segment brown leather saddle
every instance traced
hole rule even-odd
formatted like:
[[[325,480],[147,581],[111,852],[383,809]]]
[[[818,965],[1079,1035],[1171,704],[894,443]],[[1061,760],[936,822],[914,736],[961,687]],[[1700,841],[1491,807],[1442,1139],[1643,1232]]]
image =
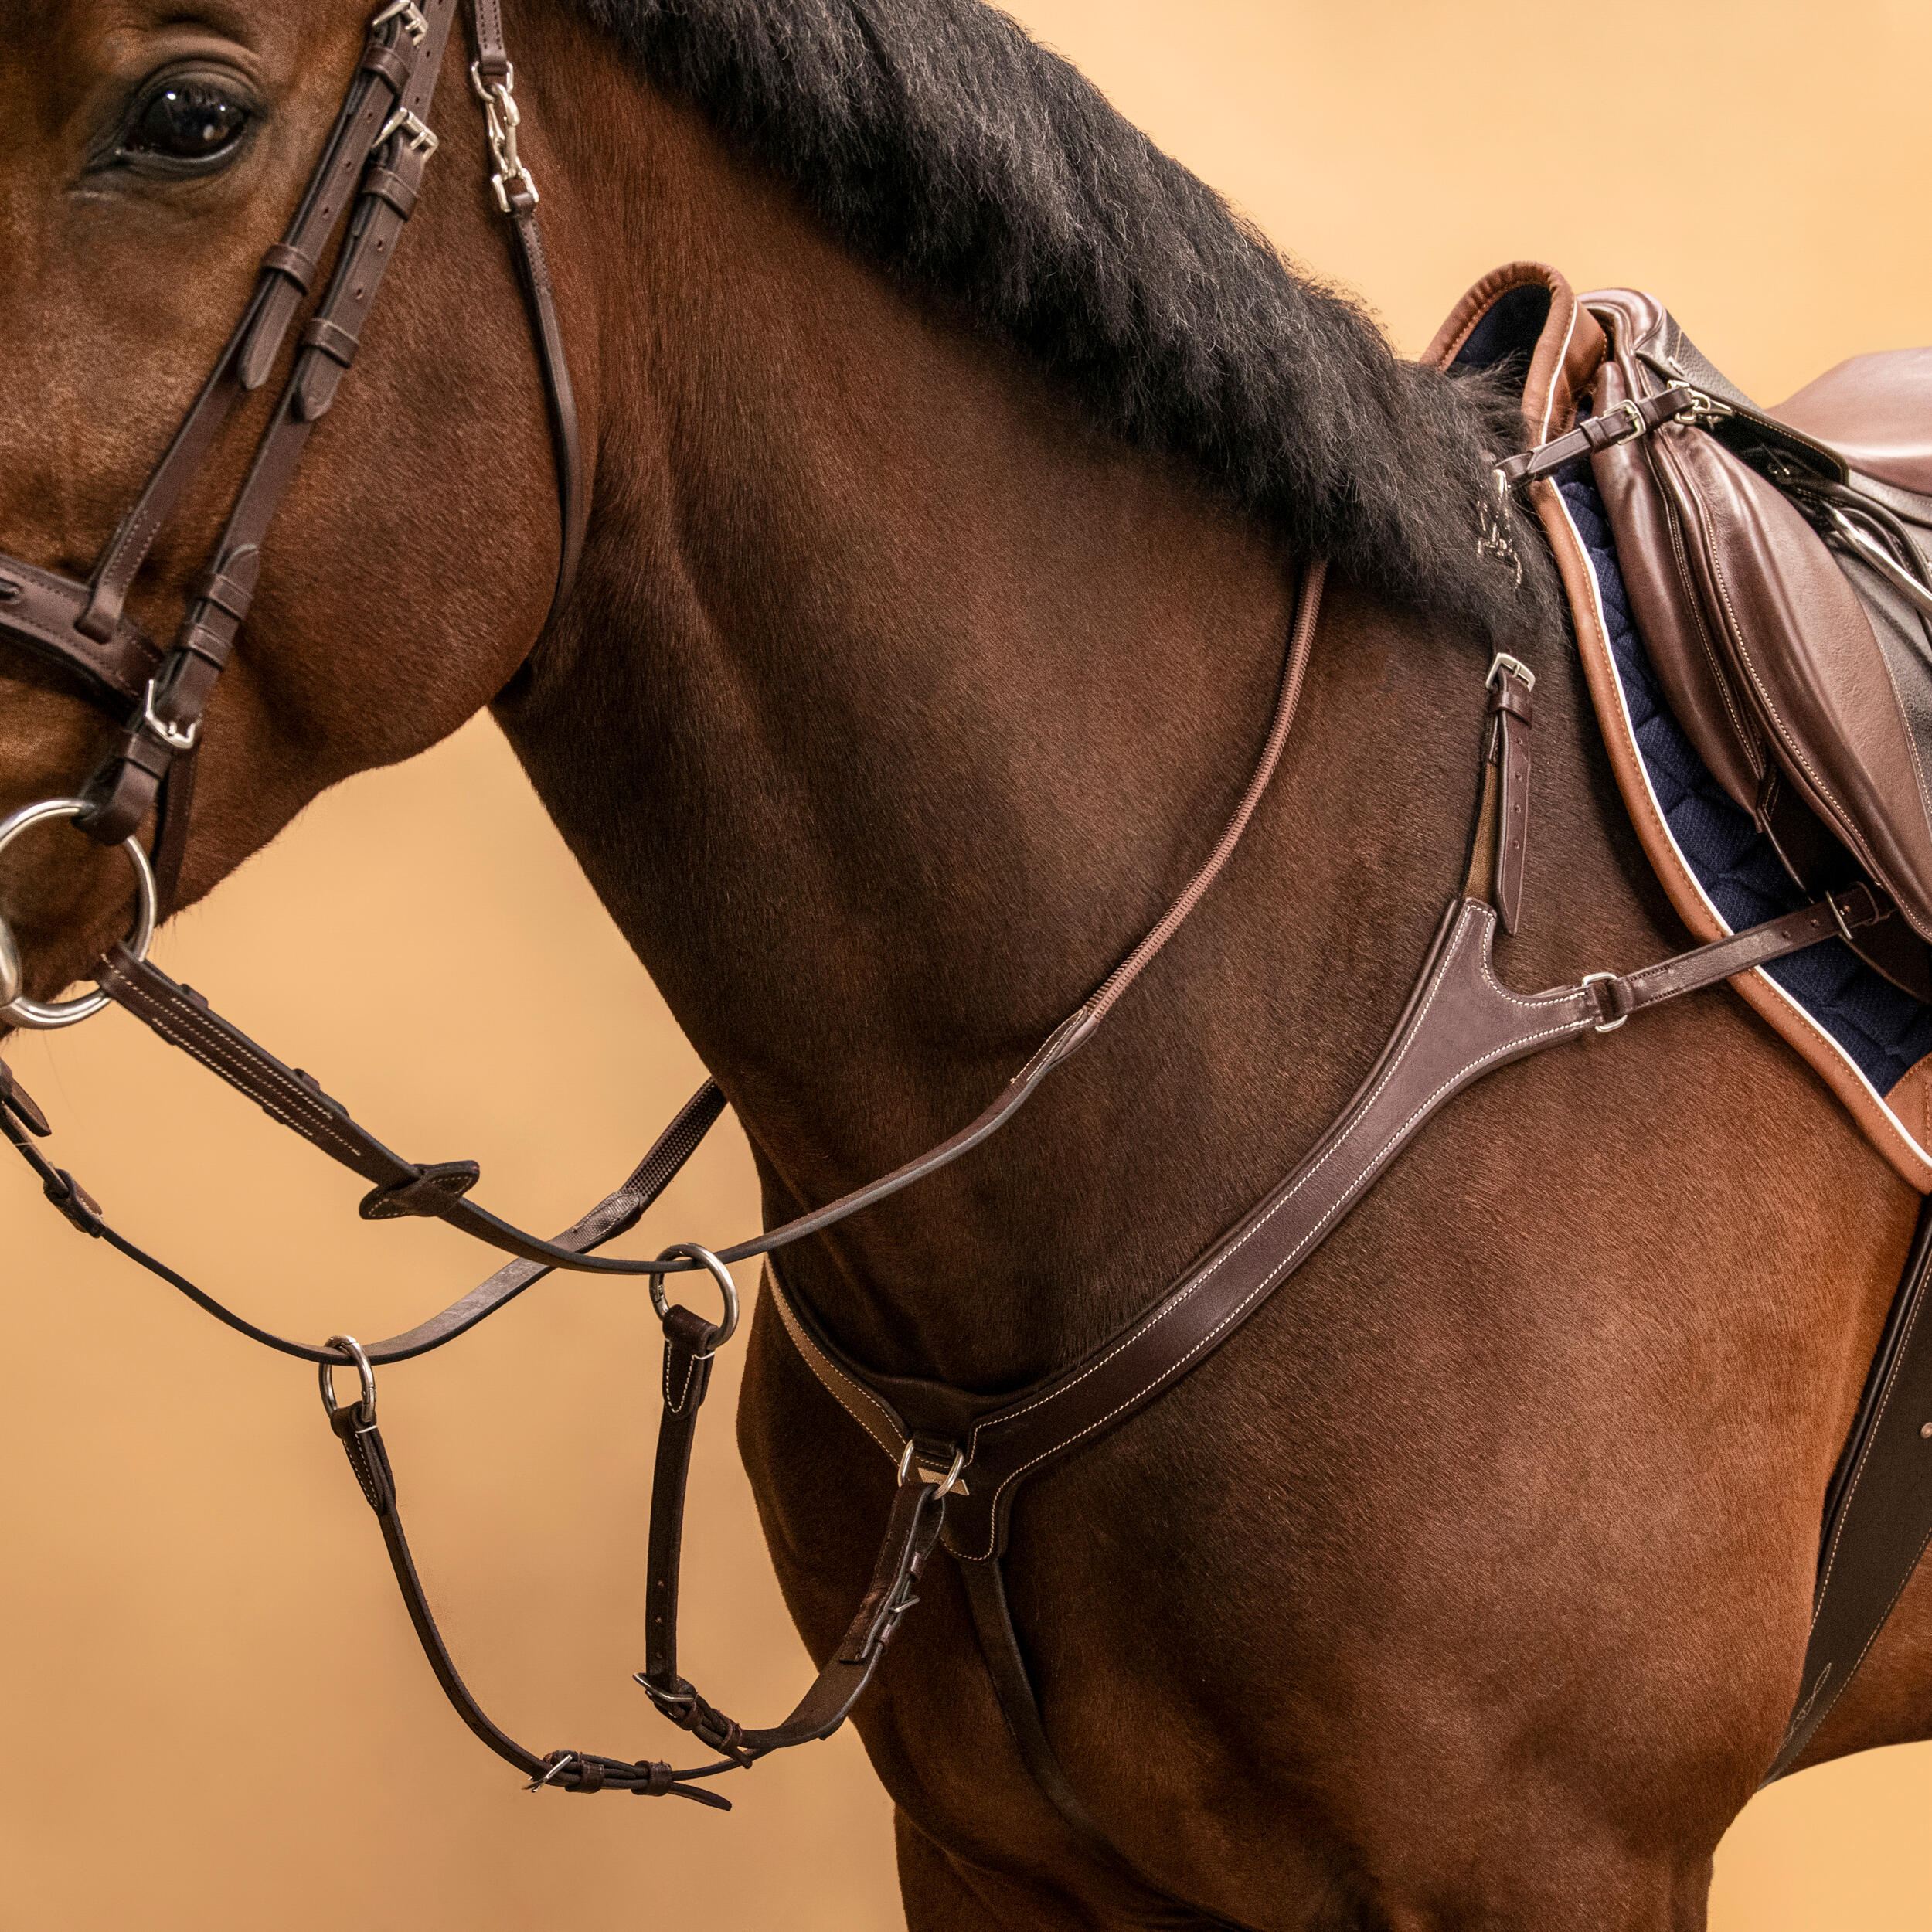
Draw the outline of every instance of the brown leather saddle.
[[[1614,290],[1585,298],[1607,341],[1587,420],[1573,433],[1504,468],[1528,479],[1587,451],[1612,527],[1622,577],[1652,664],[1678,720],[1712,774],[1771,840],[1795,883],[1825,890],[1862,872],[1886,887],[1903,917],[1866,934],[1859,950],[1915,998],[1932,995],[1932,350],[1903,350],[1852,359],[1774,410],[1762,410],[1713,367],[1654,297]]]
[[[1595,706],[1633,824],[1676,909],[1699,937],[1715,940],[1778,907],[1870,880],[1889,898],[1888,917],[1841,939],[1870,972],[1757,973],[1737,989],[1828,1081],[1881,1151],[1920,1192],[1932,1191],[1932,349],[1894,351],[1849,360],[1774,409],[1761,408],[1713,366],[1654,296],[1621,289],[1577,297],[1552,269],[1519,263],[1485,278],[1457,308],[1429,355],[1445,367],[1521,362],[1532,448],[1498,466],[1497,519],[1506,527],[1512,497],[1534,505],[1562,569]]]

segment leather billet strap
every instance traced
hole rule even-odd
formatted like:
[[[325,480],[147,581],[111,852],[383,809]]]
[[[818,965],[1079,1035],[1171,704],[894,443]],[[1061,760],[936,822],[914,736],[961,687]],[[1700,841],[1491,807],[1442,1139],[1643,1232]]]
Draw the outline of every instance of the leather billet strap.
[[[1497,464],[1495,473],[1506,488],[1522,486],[1553,474],[1571,462],[1614,445],[1649,435],[1665,423],[1673,421],[1696,408],[1699,393],[1686,383],[1676,383],[1656,394],[1631,400],[1602,414],[1587,417],[1574,428],[1535,449],[1512,455]]]
[[[1527,821],[1535,676],[1519,659],[1499,654],[1492,662],[1487,681],[1487,719],[1475,828],[1472,835],[1464,896],[1488,900],[1496,906],[1505,931],[1513,935],[1518,929],[1526,859]]]
[[[1582,984],[1526,996],[1510,992],[1495,978],[1490,956],[1498,917],[1490,904],[1461,896],[1450,903],[1396,1031],[1352,1100],[1293,1172],[1154,1306],[1075,1366],[977,1415],[961,1440],[967,1487],[951,1502],[944,1534],[949,1550],[968,1561],[992,1560],[1004,1549],[1013,1498],[1022,1481],[1128,1420],[1226,1342],[1321,1243],[1438,1111],[1488,1073],[1565,1043],[1616,1030],[1635,1013],[1815,944],[1883,915],[1877,896],[1864,886],[1635,973],[1593,975]],[[794,1304],[774,1269],[767,1277],[786,1330],[821,1381],[888,1454],[896,1452],[925,1417],[906,1413],[922,1406],[920,1384],[897,1383],[888,1403],[862,1369],[841,1356]],[[933,1414],[957,1413],[958,1397],[932,1385]]]

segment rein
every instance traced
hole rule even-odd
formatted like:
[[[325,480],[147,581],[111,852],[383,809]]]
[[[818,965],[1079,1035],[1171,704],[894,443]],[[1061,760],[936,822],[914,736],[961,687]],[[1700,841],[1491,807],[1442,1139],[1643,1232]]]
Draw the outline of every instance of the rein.
[[[1048,1743],[1006,1602],[1002,1569],[1015,1497],[1025,1481],[1132,1417],[1228,1340],[1305,1260],[1449,1100],[1495,1069],[1570,1041],[1616,1032],[1639,1012],[1887,917],[1890,902],[1866,885],[1628,975],[1593,971],[1577,984],[1522,996],[1498,982],[1490,957],[1496,924],[1517,930],[1524,873],[1534,674],[1506,655],[1489,667],[1478,805],[1464,884],[1449,903],[1396,1028],[1356,1094],[1294,1170],[1153,1306],[1080,1361],[1020,1393],[985,1399],[935,1383],[875,1379],[847,1358],[770,1270],[774,1307],[804,1361],[898,1468],[872,1581],[843,1638],[796,1709],[777,1726],[747,1730],[705,1699],[677,1668],[678,1579],[690,1455],[714,1358],[739,1325],[730,1263],[774,1253],[937,1172],[999,1130],[1096,1030],[1211,887],[1247,828],[1286,746],[1313,645],[1326,569],[1304,565],[1271,722],[1245,788],[1213,850],[1158,921],[973,1121],[925,1153],[821,1208],[719,1251],[683,1243],[648,1260],[601,1257],[594,1250],[633,1226],[695,1151],[726,1103],[715,1081],[699,1088],[623,1184],[552,1240],[525,1233],[471,1202],[475,1162],[414,1163],[378,1141],[306,1074],[279,1061],[145,959],[148,940],[175,891],[205,706],[250,608],[269,523],[343,377],[438,140],[425,122],[456,0],[398,0],[379,11],[307,191],[202,393],[84,584],[0,556],[0,638],[70,671],[124,729],[80,797],[32,806],[0,825],[0,849],[43,819],[70,816],[98,842],[127,850],[139,886],[137,932],[97,967],[98,994],[51,1006],[23,997],[16,948],[0,922],[0,1018],[29,1028],[70,1025],[112,999],[369,1184],[363,1219],[437,1218],[512,1257],[478,1288],[406,1332],[369,1346],[342,1335],[315,1346],[259,1328],[113,1229],[85,1189],[39,1150],[48,1121],[0,1063],[0,1128],[76,1229],[108,1243],[242,1335],[319,1366],[324,1408],[375,1515],[424,1653],[451,1703],[478,1738],[542,1789],[619,1790],[729,1807],[701,1781],[835,1731],[871,1681],[940,1541],[958,1563],[988,1668],[1023,1760],[1085,1845],[1137,1877],[1086,1812]],[[646,1667],[636,1677],[660,1713],[719,1756],[691,1770],[572,1750],[533,1753],[495,1725],[464,1685],[431,1613],[402,1527],[394,1474],[377,1424],[376,1369],[445,1346],[555,1270],[646,1277],[667,1337],[649,1539]],[[141,565],[236,408],[268,377],[343,216],[347,234],[252,468],[170,648],[153,645],[124,607]],[[538,191],[516,149],[518,116],[496,0],[472,0],[472,72],[549,402],[563,531],[556,600],[569,595],[585,516],[574,403],[536,217]],[[666,1276],[706,1271],[724,1298],[719,1322],[668,1302]],[[332,1377],[355,1369],[358,1397],[338,1403]],[[135,835],[151,811],[158,821],[152,862]]]

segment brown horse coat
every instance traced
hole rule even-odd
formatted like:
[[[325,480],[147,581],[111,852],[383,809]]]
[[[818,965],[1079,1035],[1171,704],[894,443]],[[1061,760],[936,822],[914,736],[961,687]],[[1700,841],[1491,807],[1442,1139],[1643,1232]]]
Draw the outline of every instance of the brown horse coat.
[[[747,1125],[774,1218],[883,1170],[956,1125],[1110,965],[1189,871],[1239,788],[1266,719],[1296,571],[1285,522],[1204,481],[1202,456],[1138,448],[954,303],[862,260],[804,196],[573,11],[519,8],[522,93],[596,481],[590,538],[573,604],[537,644],[556,555],[543,410],[508,265],[478,195],[436,181],[353,379],[278,523],[258,605],[211,715],[189,885],[204,893],[328,784],[423,748],[490,702],[554,818]],[[1028,1492],[1018,1512],[1011,1587],[1056,1747],[1087,1806],[1167,1892],[1253,1927],[1695,1927],[1715,1845],[1775,1750],[1802,1655],[1821,1498],[1910,1230],[1914,1202],[1807,1072],[1722,991],[1497,1077],[1459,1102],[1242,1335],[1151,1412]],[[1293,1162],[1346,1097],[1391,1024],[1461,858],[1487,648],[1478,600],[1418,609],[1364,565],[1335,583],[1284,767],[1223,882],[1104,1032],[997,1143],[797,1256],[787,1280],[871,1366],[995,1389],[1043,1373],[1139,1309]],[[0,545],[66,570],[85,566],[192,392],[315,151],[363,26],[341,0],[196,25],[151,0],[48,0],[0,43],[0,108],[22,136],[0,162]],[[1170,1923],[1091,1866],[1019,1767],[943,1562],[859,1724],[898,1810],[909,1919],[919,1929]],[[1538,638],[1538,760],[1526,929],[1499,961],[1519,986],[1653,958],[1682,940],[1624,823],[1570,648],[1553,631]],[[740,1436],[793,1613],[822,1652],[861,1588],[887,1474],[802,1368],[767,1314],[755,1327]],[[91,163],[127,93],[166,59],[218,63],[255,90],[264,131],[228,173],[191,182],[113,180]],[[94,958],[124,917],[124,875],[54,838],[6,862],[4,900],[44,995]],[[1932,1597],[1921,1577],[1813,1751],[1818,1758],[1932,1731]],[[0,806],[71,789],[100,728],[51,678],[0,685]],[[240,438],[143,586],[150,627],[164,635],[246,456]],[[437,111],[454,128],[471,114],[452,63]],[[399,472],[434,481],[426,505],[376,486]]]

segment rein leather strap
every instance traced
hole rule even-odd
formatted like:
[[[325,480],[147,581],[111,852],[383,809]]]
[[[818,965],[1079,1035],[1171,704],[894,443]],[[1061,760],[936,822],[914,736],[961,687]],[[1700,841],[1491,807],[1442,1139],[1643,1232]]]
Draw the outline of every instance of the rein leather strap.
[[[473,1161],[413,1164],[374,1138],[308,1074],[285,1064],[219,1015],[202,997],[121,947],[95,970],[102,989],[158,1034],[254,1101],[274,1119],[372,1185],[359,1210],[367,1220],[429,1216],[541,1268],[628,1275],[686,1271],[699,1264],[687,1257],[634,1260],[598,1257],[568,1241],[551,1242],[515,1228],[468,1199],[481,1173]],[[726,1264],[770,1253],[836,1224],[951,1164],[998,1131],[1093,1032],[1189,915],[1230,857],[1274,775],[1288,736],[1316,629],[1325,567],[1318,561],[1304,568],[1273,717],[1250,777],[1216,845],[1168,910],[1083,1005],[1066,1017],[980,1115],[944,1141],[883,1176],[823,1206],[717,1253]],[[685,1110],[696,1108],[709,1086]]]

